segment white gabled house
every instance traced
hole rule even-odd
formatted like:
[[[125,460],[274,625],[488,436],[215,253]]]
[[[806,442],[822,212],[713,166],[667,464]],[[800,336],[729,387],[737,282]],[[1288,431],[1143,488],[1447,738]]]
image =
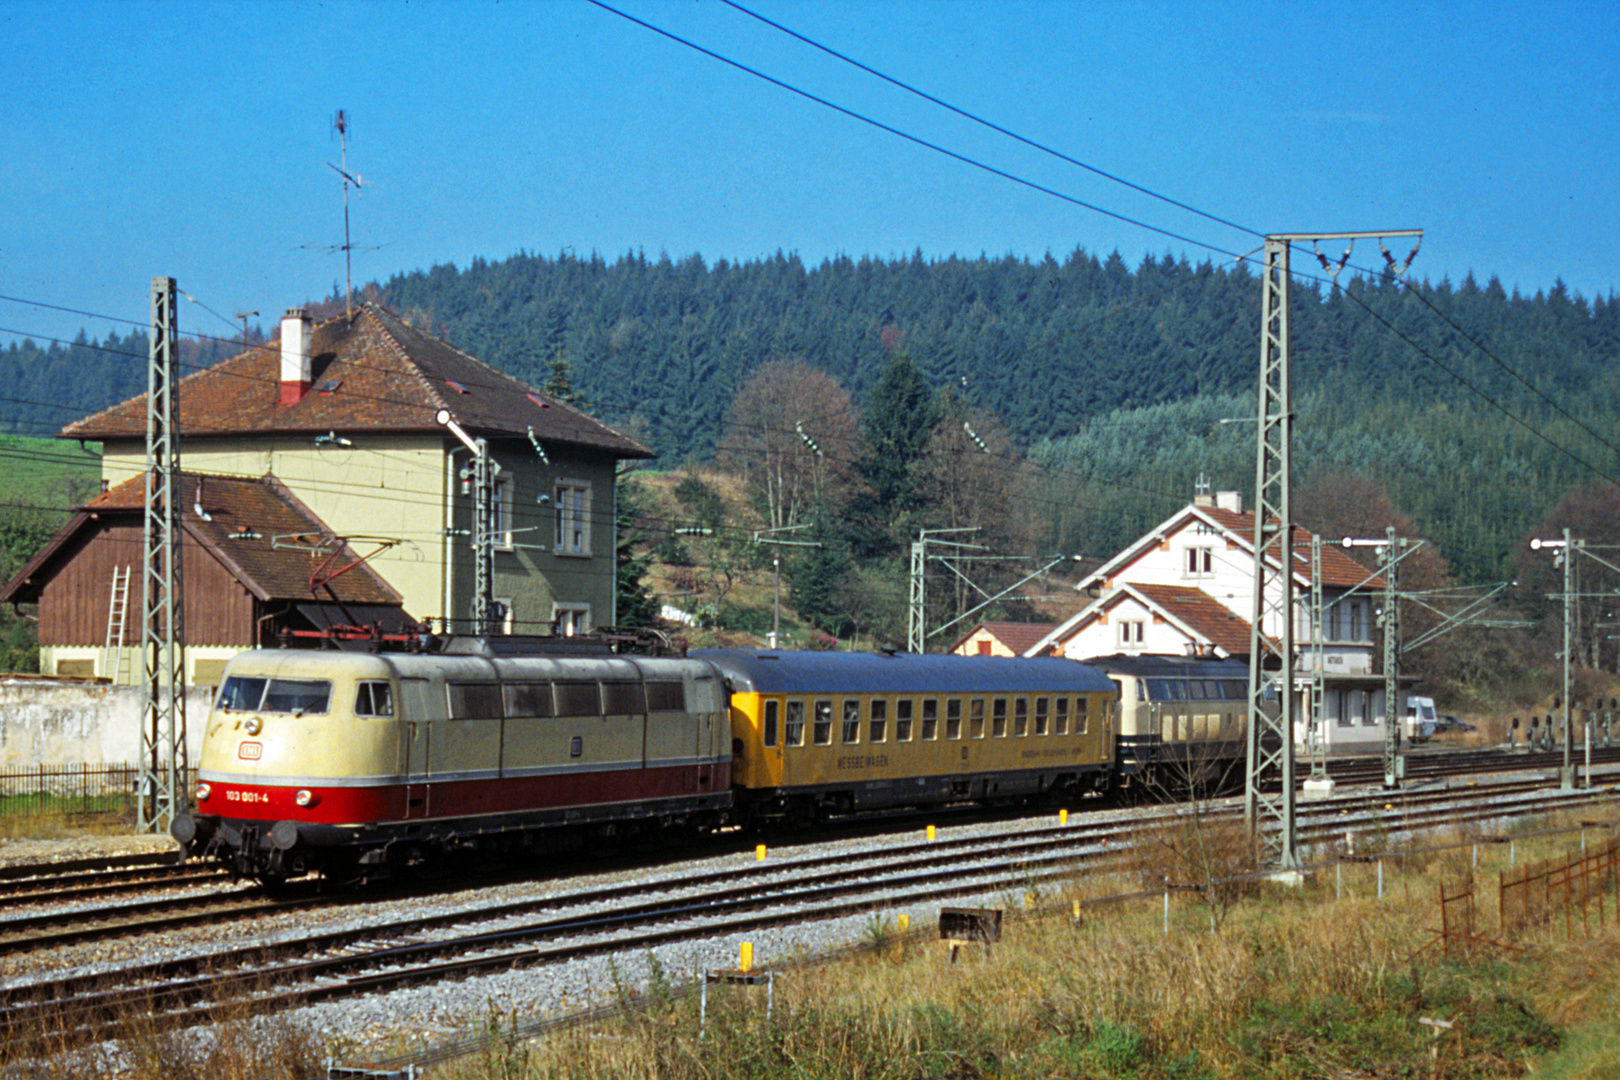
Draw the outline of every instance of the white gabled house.
[[[1201,496],[1139,539],[1075,586],[1097,599],[1025,651],[1024,656],[1059,655],[1078,660],[1116,654],[1248,657],[1250,650],[1254,592],[1253,555],[1254,514],[1243,511],[1239,492],[1222,492],[1213,497]],[[1383,676],[1374,673],[1374,596],[1384,584],[1337,547],[1323,546],[1321,560],[1324,601],[1322,672],[1324,676],[1324,740],[1330,752],[1370,752],[1382,745],[1384,734]],[[1311,677],[1318,664],[1312,646],[1311,559],[1308,535],[1296,540],[1293,567],[1298,738],[1304,740]],[[1273,641],[1282,627],[1268,625],[1263,629]]]

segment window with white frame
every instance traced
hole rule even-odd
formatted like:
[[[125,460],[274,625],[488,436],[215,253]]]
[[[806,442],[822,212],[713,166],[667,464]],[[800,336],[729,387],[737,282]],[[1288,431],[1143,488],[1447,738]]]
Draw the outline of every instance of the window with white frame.
[[[576,556],[591,555],[590,536],[591,486],[589,482],[580,480],[561,480],[555,486],[556,527],[555,550],[557,554]]]
[[[1129,648],[1142,646],[1145,639],[1145,620],[1121,620],[1118,625],[1118,642],[1121,647]]]
[[[515,624],[511,597],[494,597],[495,613],[499,620],[502,633],[508,635],[513,633]]]
[[[512,519],[512,503],[514,484],[505,476],[496,481],[491,507],[491,531],[496,548],[504,550],[511,550],[513,546]]]
[[[1186,547],[1186,556],[1185,569],[1187,577],[1205,577],[1213,575],[1213,548],[1206,546]]]
[[[591,629],[590,608],[589,603],[572,603],[558,602],[553,604],[553,614],[554,634],[558,636],[574,636],[588,633]]]

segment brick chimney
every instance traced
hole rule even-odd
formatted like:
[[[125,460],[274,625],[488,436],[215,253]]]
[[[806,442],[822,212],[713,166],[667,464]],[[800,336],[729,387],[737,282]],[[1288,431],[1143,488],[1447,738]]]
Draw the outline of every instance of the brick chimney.
[[[312,323],[306,310],[300,307],[286,310],[281,323],[281,368],[279,405],[297,404],[312,386],[312,364],[311,351]]]

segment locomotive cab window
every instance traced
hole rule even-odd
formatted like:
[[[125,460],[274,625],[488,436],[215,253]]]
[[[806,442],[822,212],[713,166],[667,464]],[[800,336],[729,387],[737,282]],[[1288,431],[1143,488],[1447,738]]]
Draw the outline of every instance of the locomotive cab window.
[[[962,704],[961,699],[949,699],[946,704],[946,738],[953,740],[960,739],[962,732]]]
[[[813,729],[813,740],[816,745],[829,745],[831,741],[832,701],[825,699],[814,702]]]
[[[844,699],[843,704],[842,731],[842,741],[846,744],[855,744],[859,742],[860,732],[860,703],[858,699]]]
[[[239,676],[229,676],[222,687],[216,704],[218,708],[230,711],[246,711],[259,709],[269,679]]]
[[[780,704],[777,700],[768,700],[763,703],[763,713],[762,734],[763,746],[768,748],[777,746]]]
[[[899,742],[910,741],[912,734],[913,702],[909,699],[901,699],[896,701],[895,733],[895,740]]]
[[[1069,713],[1069,697],[1061,696],[1055,699],[1055,709],[1053,721],[1053,728],[1054,734],[1059,736],[1067,734]]]
[[[923,699],[922,704],[921,733],[920,738],[925,741],[934,741],[937,737],[937,721],[938,703],[937,699]]]
[[[386,681],[360,680],[357,685],[356,699],[353,712],[356,716],[389,717],[394,715],[392,688],[390,683]]]
[[[805,717],[805,703],[801,700],[786,702],[785,738],[786,746],[800,747],[804,745]]]
[[[288,679],[270,679],[264,695],[262,710],[268,712],[291,713],[295,715],[327,714],[331,691],[331,682],[326,680]]]
[[[880,743],[885,741],[887,733],[887,699],[873,698],[870,704],[869,742]]]

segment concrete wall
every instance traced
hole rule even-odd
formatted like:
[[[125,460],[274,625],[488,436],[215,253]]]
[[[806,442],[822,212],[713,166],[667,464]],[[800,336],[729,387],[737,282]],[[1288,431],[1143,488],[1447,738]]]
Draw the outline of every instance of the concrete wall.
[[[142,697],[140,689],[36,679],[20,680],[0,679],[0,765],[112,765],[135,762],[141,753]],[[204,688],[187,694],[188,761],[196,762],[212,692]]]

